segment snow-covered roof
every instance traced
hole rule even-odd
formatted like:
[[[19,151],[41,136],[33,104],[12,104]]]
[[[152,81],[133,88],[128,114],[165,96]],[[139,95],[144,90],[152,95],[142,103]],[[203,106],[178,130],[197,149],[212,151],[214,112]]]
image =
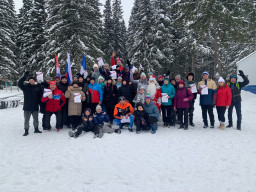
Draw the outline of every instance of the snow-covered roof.
[[[237,62],[237,65],[239,65],[239,63],[240,63],[249,57],[250,57],[255,54],[256,54],[256,51],[253,52],[247,56],[243,58]]]

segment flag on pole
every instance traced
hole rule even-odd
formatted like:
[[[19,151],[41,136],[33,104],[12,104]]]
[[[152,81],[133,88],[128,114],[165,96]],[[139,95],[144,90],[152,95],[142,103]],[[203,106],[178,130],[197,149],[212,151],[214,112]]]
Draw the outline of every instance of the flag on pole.
[[[68,52],[67,57],[67,64],[66,71],[66,75],[68,82],[68,84],[71,84],[72,82],[72,74],[71,67],[70,56]]]
[[[56,52],[55,54],[56,64],[56,77],[57,75],[60,79],[61,77],[60,68],[57,56]]]
[[[86,61],[85,54],[83,54],[83,58],[81,67],[80,72],[81,76],[82,75],[86,73]]]

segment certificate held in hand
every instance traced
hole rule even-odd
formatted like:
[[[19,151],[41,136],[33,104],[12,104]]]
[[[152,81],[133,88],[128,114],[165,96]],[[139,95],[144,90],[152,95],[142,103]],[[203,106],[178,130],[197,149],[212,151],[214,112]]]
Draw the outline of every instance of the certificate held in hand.
[[[43,97],[45,98],[52,94],[52,90],[48,89],[44,89]]]
[[[201,95],[208,95],[208,89],[207,85],[201,85]]]
[[[121,123],[130,123],[130,118],[129,116],[126,120],[126,117],[123,117],[122,121],[121,119]]]
[[[162,93],[162,103],[167,103],[168,101],[168,94],[166,93]]]
[[[197,89],[196,84],[190,84],[192,94],[193,93],[197,93]]]
[[[74,93],[74,103],[81,103],[81,94],[79,93]]]
[[[37,80],[37,82],[40,82],[38,83],[43,82],[43,73],[41,72],[36,72]]]

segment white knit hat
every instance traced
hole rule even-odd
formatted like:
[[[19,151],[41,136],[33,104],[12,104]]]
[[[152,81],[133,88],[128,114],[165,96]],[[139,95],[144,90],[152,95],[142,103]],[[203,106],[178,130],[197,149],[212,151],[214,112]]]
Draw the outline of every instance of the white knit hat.
[[[221,76],[218,81],[218,83],[222,82],[226,82],[225,81]]]
[[[102,107],[99,105],[96,106],[96,112],[99,108],[102,112]]]
[[[94,63],[93,68],[98,68],[98,66],[99,65],[95,64]]]

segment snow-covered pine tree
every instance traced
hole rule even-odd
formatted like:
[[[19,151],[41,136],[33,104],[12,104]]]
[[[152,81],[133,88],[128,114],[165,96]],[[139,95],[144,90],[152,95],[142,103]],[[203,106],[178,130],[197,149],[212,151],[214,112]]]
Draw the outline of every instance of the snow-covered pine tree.
[[[113,14],[113,29],[114,33],[113,37],[114,45],[114,51],[115,51],[117,56],[120,57],[125,57],[126,53],[126,51],[124,47],[126,43],[127,40],[125,39],[123,39],[123,34],[122,34],[124,29],[123,28],[122,24],[123,18],[123,12],[121,4],[121,0],[113,0],[112,10]]]
[[[121,26],[121,36],[120,34],[121,40],[121,47],[122,57],[126,59],[127,59],[127,53],[128,55],[127,50],[127,29],[125,23],[124,19],[123,21],[122,19]]]
[[[8,79],[10,80],[14,80],[17,76],[18,72],[17,71],[17,60],[16,56],[17,48],[15,42],[15,33],[17,21],[16,20],[16,15],[14,7],[14,3],[13,0],[1,0],[0,3],[0,53],[1,51],[0,58],[0,78]]]
[[[103,35],[103,48],[102,48],[105,55],[105,59],[108,59],[105,61],[110,62],[108,61],[109,59],[111,54],[114,50],[114,44],[113,37],[114,31],[113,20],[111,4],[111,0],[106,0],[104,12]]]
[[[45,11],[45,0],[34,0],[32,9],[30,9],[30,16],[28,24],[31,28],[31,37],[27,43],[26,43],[29,49],[29,51],[30,55],[28,59],[28,63],[26,64],[26,68],[30,71],[34,73],[41,70],[45,58],[45,54],[43,48],[43,46],[46,41],[45,33],[44,28],[46,20],[47,15]]]
[[[82,60],[83,53],[85,53],[88,68],[96,62],[96,58],[100,56],[105,56],[101,49],[102,41],[102,26],[99,0],[76,0],[72,1],[66,0],[50,0],[48,4],[48,16],[47,20],[46,25],[48,36],[45,48],[46,52],[46,59],[44,68],[47,74],[51,74],[55,72],[55,61],[54,54],[57,53],[62,73],[65,71],[66,65],[67,53],[70,53],[72,68],[73,72],[79,72]]]

